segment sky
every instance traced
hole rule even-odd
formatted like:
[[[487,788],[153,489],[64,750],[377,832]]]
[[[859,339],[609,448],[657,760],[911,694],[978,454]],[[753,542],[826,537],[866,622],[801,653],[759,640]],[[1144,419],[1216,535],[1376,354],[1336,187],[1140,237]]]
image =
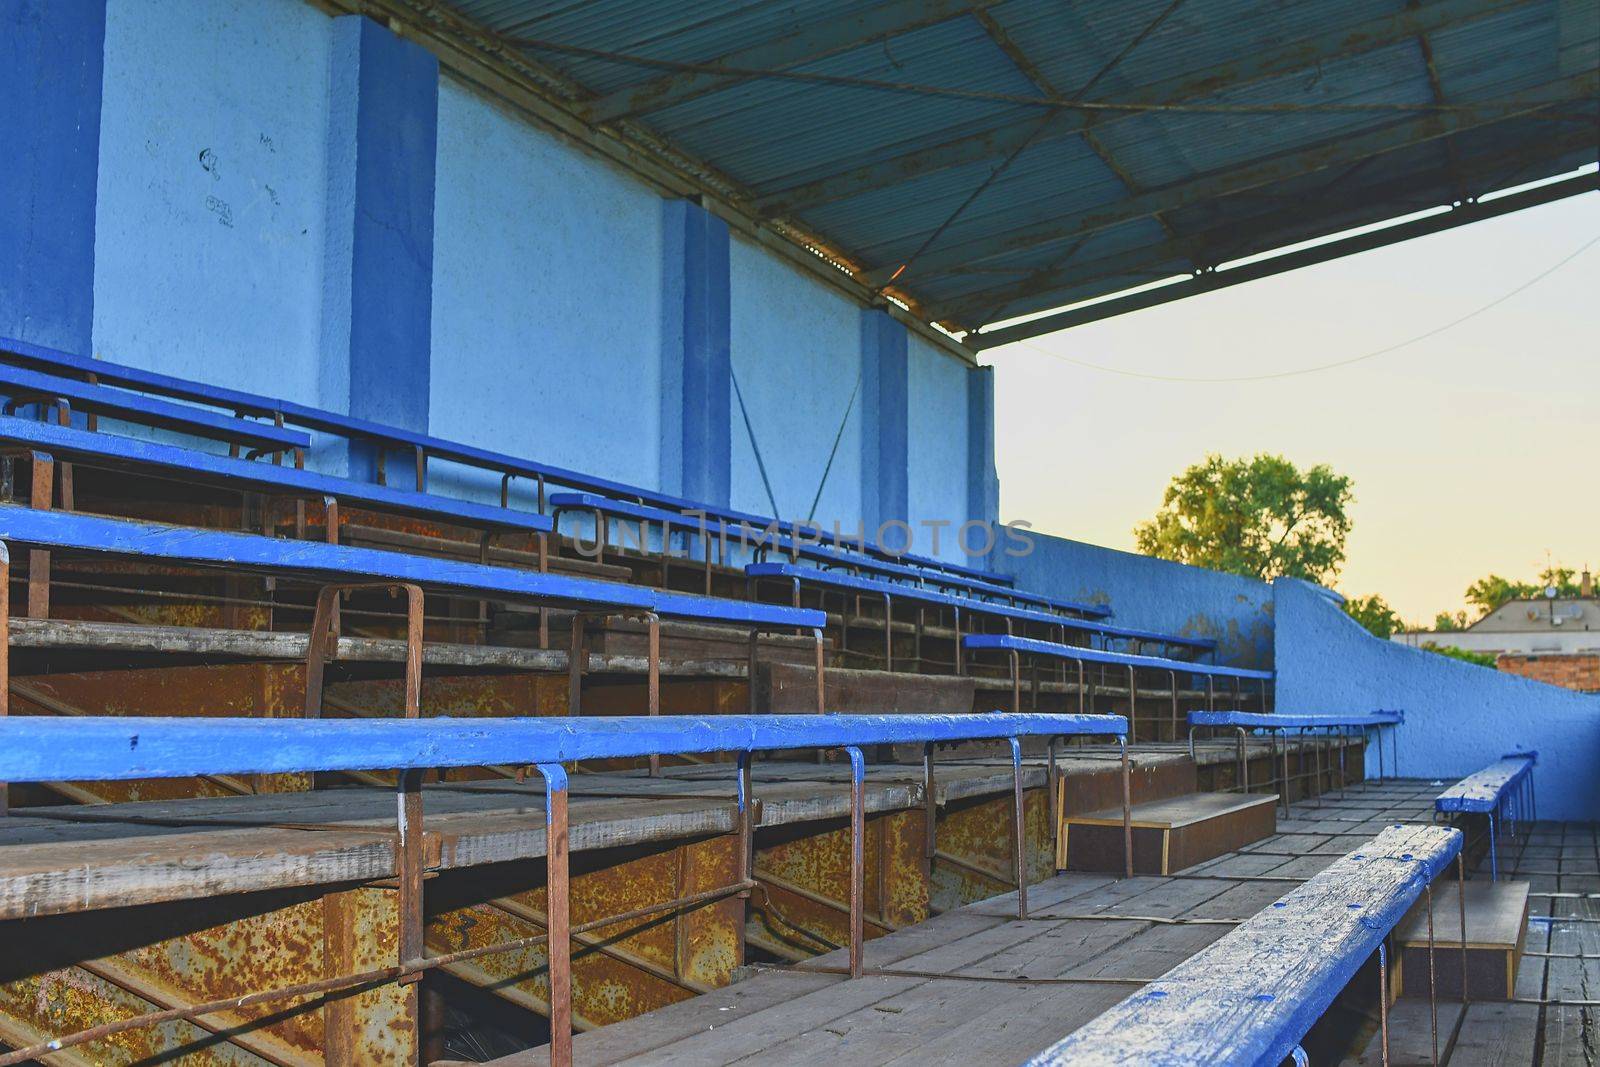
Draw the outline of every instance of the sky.
[[[996,369],[996,448],[1003,519],[1027,519],[1040,531],[1132,551],[1134,524],[1155,514],[1170,477],[1213,451],[1230,457],[1278,452],[1303,467],[1323,462],[1354,479],[1348,560],[1332,586],[1349,595],[1381,594],[1406,620],[1430,623],[1438,611],[1461,609],[1467,585],[1489,572],[1531,581],[1547,563],[1600,570],[1600,242],[1514,297],[1445,332],[1350,366],[1261,382],[1177,383],[1131,377],[1082,366],[1090,364],[1153,375],[1228,377],[1307,368],[1383,349],[1451,322],[1523,285],[1600,234],[1600,193],[1590,192],[1564,201],[983,352]]]

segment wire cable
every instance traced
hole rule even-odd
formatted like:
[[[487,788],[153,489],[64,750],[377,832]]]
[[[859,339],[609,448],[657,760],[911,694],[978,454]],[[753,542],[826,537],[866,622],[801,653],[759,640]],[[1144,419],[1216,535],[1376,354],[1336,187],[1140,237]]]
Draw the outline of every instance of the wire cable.
[[[1383,356],[1436,336],[1463,324],[1513,298],[1567,265],[1600,241],[1600,235],[1596,235],[1554,264],[1504,294],[1449,322],[1394,344],[1360,355],[1309,367],[1261,374],[1211,377],[1164,375],[1120,368],[1078,359],[1041,348],[1026,340],[1014,342],[1048,357],[1104,373],[1152,381],[1193,384],[1225,384],[1275,380],[1337,369]]]
[[[781,519],[773,490],[755,432],[737,378],[730,359],[729,368],[730,378],[761,478],[772,510],[771,514],[776,519]]]

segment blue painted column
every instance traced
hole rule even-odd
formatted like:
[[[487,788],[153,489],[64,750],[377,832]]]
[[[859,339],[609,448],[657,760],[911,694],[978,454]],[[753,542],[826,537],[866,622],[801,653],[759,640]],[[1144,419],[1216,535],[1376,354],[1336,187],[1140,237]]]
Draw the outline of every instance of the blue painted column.
[[[0,0],[0,141],[6,156],[0,167],[0,334],[83,356],[92,355],[93,282],[96,196],[106,10],[106,0]]]
[[[967,382],[968,400],[968,483],[967,502],[968,518],[997,525],[999,521],[999,486],[995,463],[994,398],[994,373],[992,367],[974,367],[969,370]],[[1001,538],[996,542],[1003,545],[1005,541]]]
[[[438,62],[432,54],[363,16],[345,16],[335,20],[329,107],[328,218],[324,284],[323,337],[325,355],[320,386],[324,405],[367,420],[426,432],[429,418],[434,205],[438,101]]]
[[[725,508],[731,500],[731,324],[730,237],[726,223],[690,200],[668,200],[663,204],[663,306],[660,446],[661,490]]]
[[[881,309],[864,309],[861,314],[862,416],[862,452],[861,461],[862,515],[869,539],[877,540],[877,533],[885,522],[909,520],[909,369],[907,328]],[[898,548],[903,532],[890,540]]]

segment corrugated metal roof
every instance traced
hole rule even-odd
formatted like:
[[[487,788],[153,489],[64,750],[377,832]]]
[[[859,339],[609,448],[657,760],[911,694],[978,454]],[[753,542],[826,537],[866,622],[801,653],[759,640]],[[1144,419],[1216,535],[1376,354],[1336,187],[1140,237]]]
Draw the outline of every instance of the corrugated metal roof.
[[[460,16],[577,86],[580,114],[645,134],[709,169],[740,206],[836,251],[869,286],[884,286],[929,318],[962,329],[1116,291],[1155,279],[1558,173],[1596,157],[1600,0],[1080,0],[697,0],[449,0]],[[1082,110],[1029,103],[1055,100],[1140,105],[1138,110]],[[1462,110],[1463,105],[1503,102],[1521,93],[1520,110]]]

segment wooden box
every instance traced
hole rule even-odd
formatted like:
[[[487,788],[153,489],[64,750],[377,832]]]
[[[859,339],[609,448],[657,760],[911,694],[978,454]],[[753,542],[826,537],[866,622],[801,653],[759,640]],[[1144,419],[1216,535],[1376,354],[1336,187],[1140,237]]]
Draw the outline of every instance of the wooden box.
[[[1167,875],[1216,857],[1272,835],[1276,830],[1276,794],[1197,793],[1133,805],[1131,812],[1135,874]],[[1120,807],[1081,814],[1066,814],[1059,831],[1059,853],[1069,870],[1122,872],[1124,857],[1122,813]]]

